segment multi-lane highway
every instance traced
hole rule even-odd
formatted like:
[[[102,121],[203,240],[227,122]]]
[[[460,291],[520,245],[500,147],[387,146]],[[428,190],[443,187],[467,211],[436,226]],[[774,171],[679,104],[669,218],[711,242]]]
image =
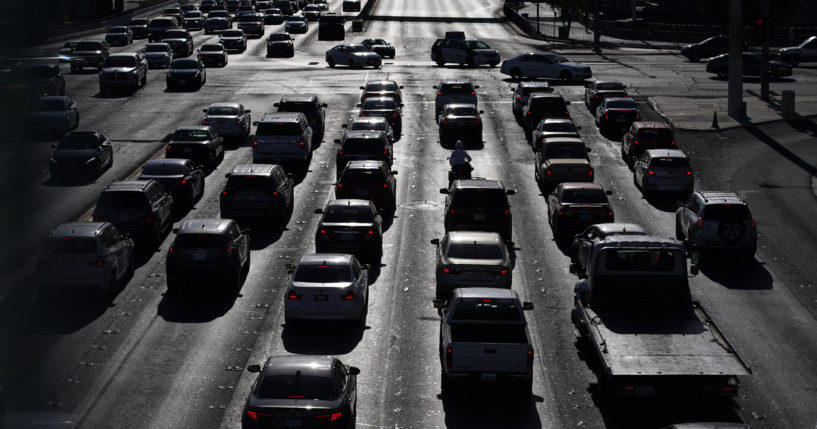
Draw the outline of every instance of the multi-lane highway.
[[[325,140],[315,151],[307,173],[297,177],[294,214],[286,227],[252,230],[252,265],[238,297],[192,293],[183,299],[166,297],[164,260],[172,235],[153,253],[140,253],[135,275],[112,302],[88,297],[41,299],[35,296],[33,277],[19,276],[18,291],[0,326],[0,381],[6,394],[8,428],[33,422],[93,428],[239,428],[242,405],[254,376],[243,369],[270,356],[290,353],[332,355],[360,368],[357,428],[481,428],[654,427],[685,421],[742,421],[754,428],[813,427],[817,421],[817,298],[813,214],[817,211],[812,186],[815,126],[809,121],[724,133],[679,133],[678,144],[691,157],[700,189],[740,190],[751,204],[761,237],[755,263],[707,261],[690,281],[695,298],[702,302],[755,372],[741,380],[741,394],[732,401],[716,402],[694,399],[614,401],[598,393],[592,360],[577,349],[570,314],[576,277],[569,273],[566,243],[556,243],[547,224],[546,203],[534,180],[533,154],[511,112],[511,80],[493,68],[438,67],[429,60],[430,45],[447,30],[460,30],[491,45],[506,59],[527,51],[551,48],[544,42],[526,38],[501,19],[501,5],[487,0],[378,1],[362,33],[347,32],[347,42],[375,36],[395,44],[398,55],[378,70],[330,69],[324,61],[324,51],[338,43],[317,41],[317,24],[296,39],[296,56],[290,59],[266,59],[265,39],[252,39],[246,53],[231,55],[228,67],[208,69],[207,83],[196,92],[166,92],[164,70],[150,70],[146,87],[133,94],[100,95],[96,72],[66,73],[67,93],[80,104],[81,129],[98,129],[114,142],[115,166],[91,183],[58,184],[49,180],[46,166],[51,140],[3,142],[7,219],[2,231],[23,247],[22,270],[31,265],[32,251],[21,244],[38,242],[59,222],[84,218],[107,182],[132,176],[146,160],[161,154],[166,136],[180,126],[197,124],[203,108],[215,101],[241,101],[256,120],[286,93],[317,93],[327,105]],[[480,109],[484,110],[484,148],[470,151],[477,176],[500,180],[518,193],[511,197],[515,247],[514,290],[537,309],[527,313],[536,354],[532,400],[521,404],[499,390],[473,391],[453,399],[440,397],[437,314],[431,303],[434,296],[434,249],[429,240],[443,236],[443,206],[449,151],[440,146],[433,117],[434,85],[444,77],[468,77],[477,84]],[[359,88],[366,80],[387,77],[403,85],[403,136],[395,145],[398,207],[384,234],[383,266],[372,273],[366,326],[336,324],[284,325],[283,302],[288,277],[285,265],[314,250],[315,211],[333,197],[335,144],[358,101]],[[708,96],[725,94],[726,83],[704,72],[704,65],[686,62],[679,54],[638,50],[593,52],[575,47],[561,51],[570,59],[591,65],[595,77],[626,82],[648,119],[659,119],[643,100],[652,95]],[[568,109],[590,148],[597,181],[610,190],[617,220],[641,224],[649,234],[674,237],[674,199],[643,200],[619,154],[619,142],[600,134],[582,101],[583,86],[553,82],[557,92],[572,102]],[[178,214],[176,220],[219,216],[219,193],[232,166],[253,161],[248,143],[228,151],[221,165],[207,176],[205,194],[191,211]],[[817,93],[815,67],[799,67],[793,76],[772,89],[798,88],[798,94]],[[194,32],[196,47],[219,37]],[[111,52],[127,52],[144,48],[143,40]],[[266,26],[267,34],[283,30],[283,26]]]

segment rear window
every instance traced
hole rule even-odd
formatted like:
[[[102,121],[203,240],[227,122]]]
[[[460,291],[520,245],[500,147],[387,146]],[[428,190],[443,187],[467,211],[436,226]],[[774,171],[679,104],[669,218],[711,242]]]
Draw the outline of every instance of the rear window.
[[[323,222],[330,223],[370,223],[374,222],[374,214],[368,206],[330,206],[325,211]]]
[[[256,129],[256,135],[286,136],[289,135],[301,135],[302,131],[300,124],[296,122],[261,122]]]
[[[653,158],[650,162],[650,168],[659,168],[664,167],[668,168],[673,167],[688,167],[690,162],[685,158]]]
[[[336,395],[333,388],[331,379],[326,377],[307,375],[274,375],[264,377],[259,387],[258,394],[259,398],[278,399],[295,399],[318,400],[325,400],[334,398]]]
[[[120,191],[113,191],[109,192],[102,192],[96,208],[111,209],[129,209],[146,208],[147,206],[146,196],[142,192],[136,191],[124,192]]]
[[[382,152],[386,150],[384,143],[384,141],[378,138],[351,138],[345,140],[343,146],[343,150],[356,153],[369,154],[373,154]]]
[[[279,33],[275,34],[271,34],[268,39],[268,40],[273,41],[287,41],[291,40],[291,38],[289,34],[284,34]]]
[[[474,95],[474,90],[471,84],[444,84],[440,87],[439,92],[443,95]]]
[[[522,87],[519,91],[519,95],[526,96],[532,94],[530,93],[539,92],[552,92],[552,88],[548,86],[539,86],[537,87]]]
[[[387,122],[383,121],[384,122],[371,122],[365,121],[367,122],[352,122],[349,127],[349,130],[354,131],[359,130],[363,130],[386,131]]]
[[[246,14],[239,17],[239,21],[242,22],[259,22],[263,20],[264,19],[260,16],[255,15],[251,14]]]
[[[363,110],[372,110],[383,109],[390,110],[395,109],[396,105],[393,99],[389,98],[387,99],[369,99],[364,102],[362,106]]]
[[[228,180],[226,185],[228,189],[239,190],[246,190],[263,191],[274,190],[277,186],[274,180],[268,176],[241,176],[231,175]]]
[[[490,46],[485,43],[481,41],[467,41],[467,48],[470,49],[491,49]]]
[[[204,141],[209,139],[209,133],[205,130],[187,130],[184,129],[175,131],[172,138],[173,141]]]
[[[673,134],[671,130],[666,128],[643,128],[638,130],[638,139],[646,142],[669,141],[673,140]]]
[[[227,30],[222,33],[222,37],[241,37],[244,35],[243,31],[239,30]]]
[[[145,49],[146,54],[147,53],[152,52],[167,52],[168,48],[169,47],[164,44],[159,44],[161,45],[153,44],[148,44]]]
[[[531,104],[531,108],[539,111],[551,113],[561,114],[567,111],[566,105],[563,99],[559,98],[552,98],[548,97],[546,98],[532,98]]]
[[[620,99],[618,100],[612,100],[607,102],[606,105],[609,108],[634,109],[636,106],[635,102],[631,99]]]
[[[544,123],[541,130],[548,132],[578,132],[577,128],[573,123],[567,122],[558,122],[554,123]]]
[[[206,44],[208,45],[203,45],[200,49],[201,52],[219,52],[223,50],[223,48],[221,45],[211,44]]]
[[[616,82],[608,82],[606,83],[599,83],[596,85],[596,89],[599,90],[624,90],[625,88],[623,84]]]
[[[47,67],[39,67],[36,66],[32,67],[27,67],[23,73],[23,77],[29,79],[48,79],[54,76],[53,68]]]
[[[385,181],[380,169],[350,169],[345,171],[341,179],[341,183],[360,183],[373,184],[382,183]]]
[[[65,104],[63,100],[45,99],[46,100],[40,99],[35,104],[34,110],[39,111],[65,111]]]
[[[182,234],[178,234],[174,242],[173,247],[192,249],[224,248],[229,243],[226,236],[219,234],[195,233],[186,233]]]
[[[293,281],[297,282],[316,283],[345,283],[353,281],[350,267],[345,265],[300,265],[294,274]]]
[[[566,203],[600,204],[608,203],[608,200],[604,191],[600,189],[567,189],[562,191],[562,201]]]
[[[239,114],[239,110],[237,107],[227,106],[214,106],[208,108],[207,115],[220,116],[236,116]]]
[[[174,69],[191,69],[189,70],[198,69],[199,64],[197,60],[178,59],[180,60],[174,60],[171,66]]]
[[[453,196],[451,206],[459,209],[482,208],[504,209],[508,208],[508,203],[506,195],[504,191],[500,189],[460,189]]]
[[[185,166],[182,164],[171,164],[164,162],[157,163],[148,163],[143,169],[141,173],[147,175],[154,175],[158,176],[167,175],[180,175],[185,173]]]
[[[519,308],[512,302],[491,300],[490,298],[477,301],[461,301],[457,306],[454,313],[453,318],[459,320],[480,320],[503,321],[517,321],[521,320]]]
[[[103,68],[120,67],[136,67],[136,61],[134,57],[108,57],[103,64]]]
[[[133,26],[142,25],[146,25],[148,21],[147,19],[139,18],[134,18],[136,19],[131,19],[128,23],[128,25],[135,25]]]
[[[504,255],[500,247],[494,244],[462,243],[451,243],[448,248],[447,255],[450,258],[473,259],[503,259]]]
[[[74,50],[79,51],[92,51],[101,50],[102,46],[101,42],[92,41],[90,42],[79,42]]]
[[[584,158],[586,154],[584,145],[578,144],[547,144],[546,149],[545,148],[547,158],[558,159],[567,159]]]
[[[98,141],[96,136],[92,134],[68,134],[63,136],[58,144],[57,149],[64,150],[76,150],[97,148],[98,144]]]
[[[164,18],[158,18],[150,21],[150,26],[153,27],[173,27],[174,25],[174,21],[170,19]]]
[[[47,240],[44,251],[46,254],[61,255],[79,255],[92,253],[96,253],[97,247],[96,240],[92,238],[58,237],[54,237]]]
[[[740,219],[744,220],[751,219],[751,215],[748,206],[740,204],[715,204],[711,205],[707,205],[704,210],[703,217],[708,220],[721,220]]]
[[[446,113],[453,116],[478,116],[477,110],[473,107],[467,106],[469,107],[459,107],[449,108]]]
[[[670,250],[648,249],[606,249],[606,255],[605,262],[607,270],[612,271],[671,271],[675,270],[675,260],[674,251]]]
[[[126,33],[128,30],[129,29],[125,26],[114,26],[116,27],[112,27],[109,29],[109,33]]]
[[[278,108],[278,112],[301,112],[307,114],[313,114],[317,113],[317,109],[314,103],[310,102],[294,102],[291,101],[287,102],[280,102]]]
[[[190,36],[189,35],[185,30],[168,30],[163,33],[162,37],[165,38],[177,38],[186,39]]]
[[[371,82],[366,84],[365,89],[367,91],[397,91],[398,87],[396,83],[392,82]]]

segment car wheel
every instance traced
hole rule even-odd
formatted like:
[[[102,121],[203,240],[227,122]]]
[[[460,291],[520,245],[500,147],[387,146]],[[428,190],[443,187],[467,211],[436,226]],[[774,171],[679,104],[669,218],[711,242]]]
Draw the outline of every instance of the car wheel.
[[[676,222],[675,233],[677,241],[683,242],[686,238],[682,228],[681,227],[677,222],[677,219]]]
[[[728,70],[725,68],[719,68],[716,73],[718,77],[723,79],[728,77]]]
[[[798,65],[800,60],[799,56],[795,55],[790,55],[783,58],[783,61],[787,62],[789,64],[794,67]]]
[[[513,68],[510,72],[511,78],[517,81],[521,81],[523,77],[521,70],[518,68]]]
[[[118,291],[118,286],[119,284],[117,280],[116,273],[117,267],[112,267],[111,275],[105,290],[105,294],[108,298],[112,299],[117,295]]]
[[[701,57],[700,58],[700,54],[696,52],[694,52],[690,54],[689,59],[692,62],[699,62]]]
[[[477,67],[477,65],[473,57],[467,60],[467,65],[472,68]]]
[[[143,88],[146,85],[147,81],[147,74],[145,74],[141,80],[141,84],[140,84]]]
[[[327,59],[328,66],[331,68],[333,68],[335,67],[335,63],[333,59],[329,58],[330,59]]]
[[[565,82],[570,81],[572,77],[569,71],[565,70],[559,74],[561,80]]]
[[[437,66],[439,67],[443,67],[445,63],[443,60],[439,60],[437,61],[436,62]]]

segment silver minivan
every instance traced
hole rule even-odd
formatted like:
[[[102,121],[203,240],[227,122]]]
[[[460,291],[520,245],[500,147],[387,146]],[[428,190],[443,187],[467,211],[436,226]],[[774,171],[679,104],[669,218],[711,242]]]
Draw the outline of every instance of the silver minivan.
[[[266,113],[261,121],[253,122],[257,127],[252,147],[253,155],[253,163],[269,163],[300,162],[306,167],[310,163],[313,137],[313,130],[309,125],[304,114],[299,112],[284,112],[280,113]]]

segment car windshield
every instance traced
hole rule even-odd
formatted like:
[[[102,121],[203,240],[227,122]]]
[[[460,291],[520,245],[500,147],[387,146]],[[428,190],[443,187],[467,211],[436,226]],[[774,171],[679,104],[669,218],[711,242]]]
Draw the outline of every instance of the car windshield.
[[[239,115],[239,108],[232,106],[212,106],[208,108],[207,115],[214,116],[235,116]]]
[[[122,67],[135,67],[136,61],[134,57],[116,57],[112,56],[107,58],[103,64],[103,68]]]
[[[487,299],[482,299],[477,301],[467,300],[461,301],[456,307],[453,318],[459,320],[481,320],[504,321],[517,321],[521,320],[519,308],[512,302]]]
[[[447,109],[446,114],[453,116],[476,116],[478,115],[477,111],[474,107],[470,106],[464,106],[460,107],[455,107]]]
[[[674,271],[675,267],[675,251],[670,250],[648,249],[606,249],[606,255],[605,262],[607,270],[614,271]]]
[[[293,276],[293,282],[319,283],[345,283],[354,281],[349,265],[299,265]]]
[[[65,102],[61,99],[38,99],[34,107],[34,111],[65,111]]]
[[[333,389],[331,379],[326,377],[307,375],[290,375],[273,375],[264,377],[259,386],[258,393],[258,397],[269,399],[293,399],[316,400],[326,400],[334,398],[336,394]]]
[[[128,25],[140,26],[141,25],[146,25],[148,20],[146,19],[140,19],[136,18],[138,19],[131,19],[128,23]]]
[[[375,216],[370,207],[366,206],[351,206],[333,205],[328,207],[325,211],[322,221],[328,223],[374,223],[374,215]]]
[[[222,33],[222,37],[240,37],[244,36],[244,35],[243,31],[239,30],[227,30]]]
[[[92,134],[67,134],[62,138],[58,144],[57,149],[65,150],[66,149],[70,150],[89,149],[97,148],[98,142],[97,137]]]
[[[291,17],[287,17],[286,21],[289,22],[304,22],[305,20],[306,19],[301,16],[289,16]]]
[[[543,122],[542,127],[542,131],[549,132],[573,132],[577,133],[578,131],[575,125],[571,122]]]
[[[141,174],[154,176],[171,175],[179,175],[184,174],[185,170],[184,164],[178,163],[156,162],[146,164],[142,170]]]
[[[228,245],[228,240],[226,236],[219,234],[197,233],[181,233],[177,235],[172,247],[176,248],[193,249],[203,249],[214,248],[219,249],[224,248]]]
[[[128,30],[128,28],[124,26],[119,26],[115,27],[111,27],[108,32],[111,33],[126,33]]]
[[[172,141],[203,141],[209,139],[209,135],[206,130],[190,129],[180,129],[176,130],[172,137]]]
[[[373,99],[369,99],[364,102],[361,109],[368,110],[393,110],[396,108],[396,104],[393,99],[389,98],[385,99],[380,99],[377,98]]]
[[[261,122],[256,129],[256,135],[273,136],[285,136],[296,135],[300,136],[302,134],[302,130],[300,124],[296,122]]]
[[[343,150],[350,153],[361,154],[378,154],[385,151],[384,141],[379,138],[361,138],[355,137],[346,139],[343,144]]]
[[[369,52],[369,48],[363,45],[350,45],[348,46],[347,47],[347,51],[350,52]]]
[[[374,92],[383,91],[396,91],[399,89],[397,84],[393,82],[371,82],[366,84],[365,91],[370,91]]]
[[[291,36],[288,34],[283,33],[280,33],[276,34],[271,34],[268,39],[268,40],[273,41],[287,41],[291,40]]]
[[[205,44],[207,45],[202,45],[200,49],[201,52],[220,52],[224,49],[221,45],[211,44]]]
[[[562,202],[567,203],[598,204],[609,203],[605,193],[602,189],[565,189],[562,193]]]
[[[200,18],[202,15],[202,13],[198,11],[190,11],[185,13],[185,18]]]
[[[92,238],[64,237],[53,237],[48,239],[45,245],[44,253],[54,255],[78,255],[96,253],[97,247],[96,240]]]
[[[547,54],[546,57],[551,61],[554,63],[562,63],[567,62],[569,61],[565,58],[561,56],[554,54]]]
[[[373,130],[386,131],[388,123],[384,121],[382,122],[371,122],[367,121],[365,122],[352,122],[349,127],[349,131],[364,130]]]
[[[183,59],[178,60],[174,60],[170,68],[177,69],[198,69],[198,62],[195,60]]]
[[[95,42],[91,41],[93,42],[79,42],[74,50],[79,51],[92,51],[101,50],[102,46],[100,42]]]
[[[451,208],[462,209],[467,209],[482,208],[496,210],[503,210],[508,208],[508,202],[504,190],[499,189],[466,188],[457,190],[453,196],[451,204]]]
[[[636,107],[635,102],[631,99],[620,99],[618,100],[609,100],[605,103],[607,108],[626,109],[635,109]]]
[[[500,247],[495,244],[481,244],[476,242],[470,243],[458,243],[450,243],[447,252],[447,257],[451,258],[470,259],[503,259],[503,253]]]
[[[618,82],[605,82],[603,83],[599,83],[596,85],[596,89],[599,90],[623,90],[625,89],[624,85]]]
[[[349,169],[344,172],[341,178],[341,183],[364,184],[368,185],[371,184],[380,184],[385,182],[383,175],[379,169]]]
[[[444,84],[440,87],[438,95],[473,95],[474,91],[470,83],[466,84],[455,84]]]
[[[227,188],[233,190],[234,192],[240,190],[263,191],[274,191],[276,187],[274,182],[269,176],[253,175],[247,176],[231,175],[227,182]]]
[[[545,153],[547,158],[556,159],[568,159],[583,158],[587,155],[583,144],[555,144],[551,143],[546,145]]]
[[[638,131],[637,140],[642,140],[645,142],[672,141],[673,137],[673,134],[671,130],[667,128],[643,128]]]
[[[650,168],[657,168],[684,167],[688,167],[690,162],[685,158],[666,157],[662,158],[655,158],[651,159],[650,164]]]
[[[118,191],[114,192],[102,192],[97,207],[99,209],[109,209],[118,210],[139,209],[147,207],[147,203],[144,194],[141,192],[136,191],[130,192],[123,192]]]
[[[549,86],[545,85],[547,86],[534,86],[522,87],[519,91],[519,95],[524,96],[530,95],[531,93],[538,92],[551,92],[552,90]]]
[[[751,219],[751,215],[747,206],[742,204],[712,204],[706,206],[704,210],[703,216],[706,220],[710,220]]]
[[[485,43],[481,41],[467,41],[467,48],[470,49],[491,49],[490,46]]]
[[[53,70],[49,67],[32,66],[25,69],[23,73],[23,77],[29,79],[46,79],[50,78],[54,76]]]
[[[146,54],[147,53],[158,52],[166,53],[168,50],[169,48],[170,47],[164,44],[148,44],[145,49]]]

